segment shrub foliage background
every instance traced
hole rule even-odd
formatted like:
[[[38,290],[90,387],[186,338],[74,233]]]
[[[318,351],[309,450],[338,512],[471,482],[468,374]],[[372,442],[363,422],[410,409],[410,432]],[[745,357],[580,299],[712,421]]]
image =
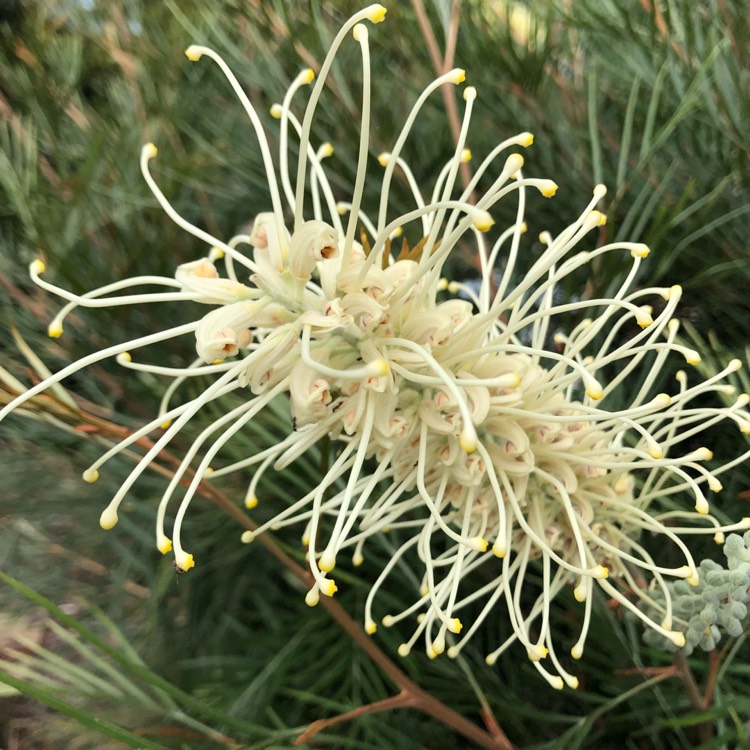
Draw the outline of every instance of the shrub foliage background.
[[[308,722],[390,696],[394,686],[321,609],[304,607],[302,590],[261,547],[239,545],[237,525],[208,503],[196,503],[189,522],[200,567],[178,580],[169,562],[152,549],[152,517],[161,479],[156,475],[138,484],[115,532],[99,532],[98,514],[128,466],[124,461],[92,487],[79,480],[97,446],[44,423],[12,418],[0,432],[0,567],[19,584],[0,583],[0,715],[6,748],[157,748],[288,747]],[[265,182],[254,137],[231,93],[211,66],[188,66],[182,51],[192,42],[213,46],[225,56],[261,111],[280,99],[299,68],[317,66],[340,22],[360,6],[352,2],[117,0],[7,0],[0,10],[0,352],[3,367],[28,382],[32,371],[10,334],[14,325],[51,370],[105,342],[120,341],[150,329],[147,310],[123,308],[116,318],[92,311],[72,319],[59,342],[43,335],[55,302],[32,287],[25,274],[28,261],[42,253],[57,283],[78,292],[139,272],[171,275],[175,266],[206,252],[158,209],[137,168],[140,146],[152,140],[163,149],[156,167],[161,186],[182,214],[220,236],[230,236],[268,206]],[[558,197],[532,207],[533,231],[558,230],[579,210],[596,182],[608,184],[606,237],[644,241],[654,249],[642,271],[649,284],[683,284],[682,316],[702,332],[706,368],[745,352],[750,311],[747,230],[750,207],[750,4],[745,0],[593,0],[536,2],[432,0],[425,7],[439,46],[458,22],[455,59],[479,93],[469,141],[477,157],[510,134],[529,129],[537,138],[527,155],[528,171],[557,180]],[[683,681],[669,676],[671,657],[644,646],[638,625],[599,601],[577,691],[548,691],[518,647],[489,669],[479,636],[456,662],[415,653],[400,666],[441,701],[481,724],[481,707],[489,708],[517,747],[677,748],[734,746],[750,740],[745,637],[732,642],[712,673],[712,655],[697,653],[689,660],[699,688],[708,674],[717,677],[710,704],[699,712]],[[386,23],[371,34],[375,84],[373,91],[374,156],[396,136],[400,116],[435,74],[411,1],[391,2]],[[362,748],[443,748],[467,742],[419,713],[404,710],[367,715],[317,736],[318,746]],[[343,196],[352,181],[358,106],[358,51],[353,44],[334,64],[333,87],[316,121],[317,138],[334,143],[335,184]],[[106,362],[67,381],[69,390],[98,405],[100,415],[129,427],[157,403],[158,383]],[[439,95],[419,119],[406,156],[429,185],[454,148]],[[340,598],[348,611],[360,616],[368,583],[389,552],[387,541],[348,582]],[[747,515],[748,470],[740,468],[724,490],[721,509],[729,516]],[[568,294],[587,295],[615,284],[621,270],[613,256]],[[239,456],[287,419],[282,410],[232,445]],[[257,509],[293,498],[302,479],[291,474]],[[395,654],[399,635],[386,630],[375,637],[387,653]],[[733,432],[711,437],[726,453],[739,451]],[[299,541],[295,532],[278,539],[299,560]],[[556,627],[575,631],[559,599]],[[225,493],[240,495],[243,488],[227,484]],[[182,352],[164,350],[166,362]]]

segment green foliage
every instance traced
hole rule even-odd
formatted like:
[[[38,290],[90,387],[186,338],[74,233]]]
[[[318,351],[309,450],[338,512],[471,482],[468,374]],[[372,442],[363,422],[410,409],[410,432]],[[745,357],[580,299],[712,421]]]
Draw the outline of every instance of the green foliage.
[[[41,423],[14,418],[2,426],[0,488],[2,594],[3,630],[31,615],[43,624],[44,640],[25,635],[2,647],[0,717],[31,716],[22,733],[29,747],[287,748],[307,723],[394,695],[394,686],[323,611],[306,609],[301,586],[258,546],[240,547],[238,526],[206,501],[196,500],[189,527],[200,566],[178,579],[169,563],[152,552],[151,521],[164,478],[149,475],[129,496],[117,531],[103,536],[96,525],[97,513],[131,465],[126,458],[92,488],[79,482],[78,474],[101,446]],[[48,261],[52,281],[79,292],[132,274],[163,273],[205,252],[159,210],[137,170],[140,145],[151,140],[161,147],[155,170],[163,190],[183,216],[225,238],[268,208],[269,196],[255,137],[225,82],[213,68],[188,65],[182,51],[192,42],[215,46],[229,62],[261,112],[280,99],[297,70],[320,63],[339,22],[360,6],[352,2],[187,2],[15,0],[0,10],[0,340],[4,367],[28,382],[31,369],[17,359],[5,323],[13,321],[50,370],[107,342],[126,340],[150,329],[148,312],[125,307],[115,320],[95,311],[73,317],[60,343],[43,336],[56,304],[29,284],[25,266],[39,254]],[[684,284],[686,319],[722,333],[700,348],[713,370],[747,346],[750,272],[746,236],[750,182],[749,9],[746,2],[675,0],[653,4],[600,0],[512,3],[463,0],[455,59],[480,92],[468,145],[480,160],[502,138],[526,129],[537,135],[526,168],[560,183],[555,201],[534,198],[529,238],[548,228],[555,232],[583,208],[596,181],[609,186],[600,238],[646,241],[654,251],[643,267],[643,285]],[[454,661],[415,654],[399,665],[427,691],[481,725],[480,706],[488,705],[514,744],[531,748],[684,748],[700,746],[701,724],[712,723],[716,738],[700,747],[739,746],[748,741],[747,648],[740,637],[721,661],[712,708],[697,712],[678,680],[627,671],[666,663],[666,657],[643,646],[638,628],[599,602],[595,608],[588,649],[577,669],[581,690],[551,693],[517,647],[490,669],[482,656],[504,636],[500,617]],[[386,23],[373,34],[373,159],[396,138],[402,115],[434,74],[411,2],[392,3]],[[315,125],[317,141],[333,142],[336,196],[347,197],[353,183],[360,82],[356,50],[343,50]],[[422,714],[402,710],[362,717],[316,736],[320,746],[356,748],[441,748],[466,742]],[[101,414],[129,427],[154,410],[161,384],[106,363],[73,378],[66,387],[100,405]],[[438,96],[426,108],[404,155],[420,177],[430,183],[454,148]],[[347,581],[340,598],[347,611],[360,616],[369,583],[392,552],[386,539]],[[319,468],[300,462],[270,489],[253,516],[264,520],[264,503],[289,503]],[[282,404],[272,420],[257,424],[232,445],[238,459],[288,431],[288,416]],[[590,295],[619,283],[621,267],[605,259],[569,295]],[[446,40],[453,4],[446,0],[427,4],[440,46]],[[389,593],[395,612],[409,601],[416,584],[406,570]],[[410,632],[381,629],[374,637],[389,655]],[[575,634],[569,602],[560,598],[554,627]],[[716,452],[737,453],[736,434],[716,435]],[[301,560],[297,534],[279,533],[282,547]],[[746,468],[735,473],[729,500],[750,485]],[[190,349],[165,345],[162,362],[182,361]],[[164,327],[186,320],[183,310],[158,310]],[[710,672],[706,658],[691,662],[700,683]],[[227,481],[221,488],[240,503],[245,488]],[[409,202],[407,185],[399,185],[395,200]],[[530,265],[538,248],[530,238],[525,251]]]
[[[675,607],[674,615],[686,637],[684,653],[687,657],[698,647],[705,651],[713,651],[724,636],[739,638],[745,629],[744,621],[747,616],[747,603],[750,598],[750,555],[746,545],[750,540],[750,535],[731,534],[724,545],[724,554],[727,560],[726,569],[711,559],[704,559],[700,565],[700,585],[695,589],[682,580],[669,584]],[[676,651],[675,647],[653,631],[644,636],[650,645],[665,651]],[[654,592],[654,600],[663,606],[665,601],[662,592]]]

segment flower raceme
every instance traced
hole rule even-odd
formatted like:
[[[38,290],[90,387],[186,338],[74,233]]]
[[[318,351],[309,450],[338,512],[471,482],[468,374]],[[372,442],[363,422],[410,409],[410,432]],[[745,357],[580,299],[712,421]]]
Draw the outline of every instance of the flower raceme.
[[[424,193],[401,152],[426,98],[444,84],[460,85],[465,73],[458,68],[439,77],[417,98],[392,149],[377,158],[383,173],[376,216],[365,215],[362,197],[374,181],[369,156],[370,72],[367,25],[384,20],[385,8],[373,4],[352,17],[337,34],[315,80],[312,70],[301,71],[272,113],[279,123],[277,164],[257,111],[222,58],[211,49],[194,45],[185,52],[191,62],[206,58],[218,66],[246,110],[259,142],[268,181],[271,211],[257,215],[251,231],[224,242],[188,222],[172,207],[149,171],[157,147],[143,146],[140,169],[159,204],[178,225],[207,244],[207,256],[179,266],[173,278],[142,275],[77,296],[46,281],[43,261],[31,263],[31,276],[38,285],[68,301],[49,326],[49,335],[60,336],[65,317],[78,307],[111,307],[142,302],[189,300],[211,308],[196,321],[107,348],[81,359],[24,393],[0,412],[1,418],[41,391],[91,363],[114,355],[123,367],[170,378],[158,415],[112,448],[83,473],[93,483],[105,463],[144,436],[155,435],[150,447],[100,516],[103,529],[117,524],[119,506],[144,469],[203,408],[234,392],[244,398],[196,436],[159,502],[155,544],[185,571],[195,565],[183,544],[183,520],[200,482],[247,469],[253,473],[244,504],[253,508],[268,470],[281,471],[329,437],[337,448],[334,461],[306,494],[242,540],[248,542],[267,529],[300,524],[313,583],[305,599],[311,606],[337,590],[331,574],[345,553],[360,565],[367,540],[388,531],[400,541],[366,597],[365,629],[374,634],[379,591],[399,564],[418,566],[422,583],[411,605],[399,613],[377,614],[385,627],[410,619],[414,631],[398,650],[405,656],[420,638],[430,656],[456,656],[488,616],[506,610],[510,636],[486,657],[491,664],[516,640],[551,686],[577,686],[556,655],[550,612],[552,599],[567,587],[584,608],[580,635],[571,650],[576,659],[583,654],[595,585],[677,646],[685,640],[674,618],[667,580],[675,577],[697,586],[698,570],[683,536],[707,531],[720,543],[726,531],[750,527],[750,518],[725,527],[711,515],[708,493],[721,490],[719,476],[744,458],[708,469],[711,451],[695,442],[707,428],[726,421],[750,433],[746,394],[729,406],[705,407],[706,396],[732,393],[725,380],[740,362],[695,385],[682,370],[671,393],[656,392],[662,370],[677,356],[694,365],[700,355],[677,342],[679,287],[631,289],[648,247],[620,241],[591,249],[590,234],[607,220],[595,207],[607,191],[599,185],[578,217],[556,237],[541,233],[541,252],[525,274],[517,271],[529,191],[553,196],[555,182],[524,176],[522,150],[534,141],[528,132],[507,138],[487,155],[464,190],[456,186],[459,164],[471,157],[466,144],[476,90],[466,86],[463,120],[456,148],[429,193]],[[330,144],[312,145],[310,127],[336,51],[352,31],[361,51],[363,68],[361,131],[353,193],[337,203],[325,163],[334,151]],[[276,398],[288,398],[295,427],[284,440],[230,465],[221,465],[221,449]],[[613,295],[564,303],[556,291],[561,282],[606,253],[628,257],[631,269]],[[182,369],[136,361],[131,352],[171,338],[194,335],[197,358]],[[455,247],[476,253],[478,285],[445,280],[444,264]],[[661,535],[680,563],[665,567],[638,541],[644,532]],[[413,193],[414,208],[395,216],[389,190],[397,174]],[[173,405],[180,384],[198,375],[214,378],[198,397]],[[516,219],[497,233],[490,213],[499,200],[514,201]],[[294,112],[295,95],[315,81],[301,120]],[[288,164],[291,140],[300,149],[294,187]],[[584,310],[588,317],[564,332],[569,315]],[[193,476],[179,502],[174,496],[190,468]],[[394,239],[402,233],[416,239],[396,252]],[[633,594],[651,603],[648,616],[632,602]],[[537,597],[529,596],[531,574],[542,581]],[[166,513],[173,501],[177,506],[169,538]],[[162,291],[132,294],[131,287],[162,287]],[[635,580],[645,575],[652,583],[646,590]],[[464,630],[460,613],[472,613]]]

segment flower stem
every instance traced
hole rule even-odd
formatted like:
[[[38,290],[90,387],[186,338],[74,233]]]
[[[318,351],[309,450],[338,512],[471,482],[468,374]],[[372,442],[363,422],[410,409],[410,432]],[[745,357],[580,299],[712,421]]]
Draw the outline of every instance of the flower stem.
[[[691,706],[695,711],[702,712],[706,710],[704,703],[704,698],[701,694],[693,673],[684,655],[680,652],[676,652],[673,657],[673,663],[684,686]],[[713,725],[709,720],[696,725],[696,730],[701,743],[708,743],[714,738],[714,729]]]
[[[442,75],[451,69],[453,65],[459,22],[460,0],[454,0],[446,42],[446,49],[445,56],[441,55],[438,43],[423,4],[421,0],[412,0],[413,7],[430,55],[433,66],[437,75]],[[455,87],[444,85],[441,90],[448,120],[454,142],[458,142],[461,126],[456,102]],[[462,183],[465,189],[471,181],[472,173],[468,163],[462,162],[459,168]],[[472,195],[470,202],[476,203]]]
[[[706,686],[702,702],[704,710],[708,710],[712,703],[716,684],[719,667],[722,661],[722,657],[725,653],[726,649],[723,650],[721,655],[715,648],[709,654],[709,671],[706,682]]]
[[[317,720],[310,724],[305,731],[300,734],[292,745],[296,747],[307,742],[318,733],[341,723],[363,716],[375,713],[414,705],[412,697],[408,691],[403,691],[397,695],[372,703],[362,705],[348,712],[330,718]]]

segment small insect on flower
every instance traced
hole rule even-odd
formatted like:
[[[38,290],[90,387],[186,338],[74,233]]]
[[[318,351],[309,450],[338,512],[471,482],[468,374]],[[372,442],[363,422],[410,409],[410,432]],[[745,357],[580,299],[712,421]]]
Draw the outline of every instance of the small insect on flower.
[[[528,131],[509,136],[484,156],[466,187],[458,186],[458,168],[472,156],[467,144],[477,90],[466,86],[459,139],[433,184],[424,187],[402,154],[423,104],[442,86],[463,84],[466,73],[458,68],[441,75],[418,96],[390,149],[373,164],[369,154],[371,80],[367,24],[383,22],[386,8],[376,3],[349,18],[332,41],[316,80],[311,69],[302,70],[270,114],[279,121],[276,164],[257,110],[222,57],[208,47],[189,46],[186,57],[214,64],[236,94],[257,137],[268,184],[269,210],[256,216],[251,233],[223,240],[188,222],[171,206],[150,171],[157,147],[144,145],[140,162],[144,178],[164,211],[183,229],[207,244],[206,256],[178,266],[174,277],[134,277],[77,296],[46,281],[41,260],[31,264],[31,278],[42,288],[68,301],[50,325],[50,335],[60,335],[65,317],[76,309],[158,302],[201,302],[209,310],[192,322],[105,348],[78,361],[25,392],[0,412],[0,418],[81,368],[112,356],[125,368],[171,380],[154,418],[107,451],[83,473],[92,483],[110,460],[147,435],[153,441],[100,516],[103,529],[115,527],[121,502],[143,472],[183,429],[207,411],[223,410],[194,438],[161,498],[156,514],[156,548],[173,554],[178,575],[196,564],[183,545],[184,518],[200,483],[245,470],[251,474],[244,505],[254,508],[270,470],[283,471],[325,440],[331,443],[331,463],[291,505],[276,508],[271,519],[241,537],[247,543],[268,530],[299,525],[314,583],[304,599],[311,606],[338,589],[331,575],[345,554],[361,565],[368,540],[388,532],[393,551],[371,588],[364,607],[365,630],[375,634],[379,592],[399,565],[413,566],[420,582],[411,605],[377,617],[388,628],[407,622],[411,634],[397,651],[404,656],[421,640],[429,656],[457,656],[489,616],[507,615],[511,635],[485,657],[490,664],[518,641],[537,670],[555,689],[578,684],[559,659],[551,608],[557,594],[568,588],[582,607],[579,636],[570,646],[574,659],[582,657],[596,588],[678,647],[685,639],[673,621],[668,579],[699,583],[698,570],[684,537],[694,533],[720,534],[750,527],[750,519],[723,525],[710,514],[710,493],[721,491],[720,475],[747,458],[748,452],[719,465],[696,439],[714,425],[730,424],[750,434],[746,395],[729,406],[706,406],[712,398],[732,392],[724,379],[740,366],[737,360],[706,380],[681,372],[666,386],[662,375],[675,356],[694,366],[701,357],[677,340],[680,286],[632,288],[649,248],[638,242],[594,243],[606,216],[597,209],[607,190],[598,184],[573,221],[556,236],[542,231],[539,251],[521,271],[522,248],[536,194],[553,197],[557,183],[525,175],[522,153],[534,140]],[[313,144],[312,124],[335,55],[352,34],[362,59],[361,128],[351,193],[337,201],[329,159],[335,151],[330,143]],[[288,436],[238,461],[222,463],[222,448],[279,398],[288,400],[292,420]],[[608,294],[566,302],[559,291],[564,281],[604,256],[615,254],[629,267],[619,286]],[[183,335],[195,338],[196,358],[179,368],[141,361],[134,352]],[[446,279],[446,261],[458,245],[476,255],[476,284]],[[660,535],[677,564],[663,565],[640,540],[644,533]],[[187,379],[211,378],[199,395],[175,404],[175,392]],[[398,211],[390,189],[395,179],[404,179],[414,205]],[[500,200],[512,205],[513,222],[497,228],[492,213]],[[306,85],[313,87],[301,114],[295,100]],[[132,286],[161,287],[161,291],[130,294]],[[166,511],[176,504],[170,539]],[[648,613],[635,605],[634,597],[651,602]]]

